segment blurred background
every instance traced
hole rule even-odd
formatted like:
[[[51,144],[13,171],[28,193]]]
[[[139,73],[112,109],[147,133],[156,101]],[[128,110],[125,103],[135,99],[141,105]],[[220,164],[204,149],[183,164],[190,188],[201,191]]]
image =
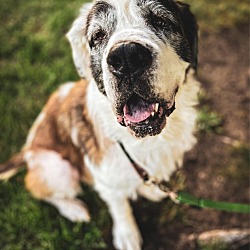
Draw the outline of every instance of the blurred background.
[[[199,141],[196,147],[186,155],[183,171],[173,177],[172,184],[200,197],[234,202],[249,203],[249,79],[250,75],[249,62],[249,19],[250,9],[248,0],[182,0],[189,4],[198,21],[200,29],[198,77],[202,84],[203,89],[200,96],[199,119],[197,126],[197,136]],[[0,0],[0,158],[0,162],[4,162],[14,153],[20,150],[25,141],[28,130],[49,96],[61,83],[79,79],[71,59],[71,50],[65,36],[84,1],[80,0],[42,0]],[[33,199],[24,187],[24,171],[8,182],[0,182],[0,250],[50,250],[111,249],[111,220],[105,205],[89,187],[84,187],[85,191],[82,197],[89,207],[93,220],[88,224],[74,224],[61,217],[55,209],[48,205]],[[132,205],[145,241],[144,249],[150,250],[163,249],[249,249],[249,242],[239,242],[238,245],[228,246],[225,242],[211,241],[205,244],[196,240],[199,234],[212,230],[249,229],[249,216],[208,210],[201,210],[175,205],[169,199],[157,204],[141,199]]]

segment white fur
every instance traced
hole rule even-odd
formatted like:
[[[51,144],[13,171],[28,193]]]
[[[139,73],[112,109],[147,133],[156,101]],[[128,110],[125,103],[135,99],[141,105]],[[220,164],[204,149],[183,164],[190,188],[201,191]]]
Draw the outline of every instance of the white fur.
[[[42,122],[46,116],[46,112],[44,111],[42,111],[38,116],[32,126],[30,130],[29,129],[28,137],[27,137],[25,145],[24,144],[23,149],[30,148],[31,145],[36,135],[37,130],[39,126]]]
[[[66,36],[70,42],[72,49],[73,59],[78,72],[81,77],[90,79],[91,77],[90,67],[89,62],[89,49],[87,45],[87,40],[85,36],[84,36],[86,25],[86,21],[88,12],[91,8],[93,4],[89,3],[88,4],[84,4],[83,8],[81,9],[79,17],[76,19],[71,29],[67,34]]]
[[[119,146],[118,141],[122,143],[132,158],[151,175],[159,179],[168,181],[170,176],[176,168],[182,164],[184,153],[191,149],[196,141],[194,135],[195,122],[197,114],[195,109],[199,88],[199,84],[193,76],[194,72],[190,71],[185,82],[185,73],[189,64],[181,59],[176,53],[170,44],[159,39],[138,14],[136,5],[134,1],[127,1],[106,0],[116,9],[117,25],[110,38],[103,54],[102,67],[104,85],[108,98],[102,95],[99,91],[89,72],[89,48],[87,42],[102,20],[96,20],[88,26],[87,37],[85,37],[87,15],[92,5],[88,4],[83,7],[80,15],[76,20],[67,36],[71,43],[74,61],[80,76],[90,78],[90,82],[87,92],[87,107],[90,118],[93,122],[97,133],[102,135],[102,141],[106,138],[114,143],[107,150],[100,164],[96,167],[86,155],[84,158],[85,164],[92,174],[94,179],[94,186],[108,206],[114,222],[113,234],[115,248],[126,250],[141,250],[141,237],[132,214],[128,199],[135,199],[138,193],[154,201],[160,200],[167,195],[154,187],[145,185]],[[119,125],[113,112],[116,95],[116,90],[112,82],[117,81],[107,66],[107,58],[110,51],[114,46],[124,42],[136,42],[150,49],[156,56],[155,64],[157,65],[152,82],[155,92],[169,102],[173,102],[176,89],[178,88],[178,92],[175,98],[176,109],[167,119],[167,124],[160,134],[153,137],[135,138],[130,130]],[[71,134],[74,142],[77,133],[76,129],[72,127]],[[173,17],[169,11],[168,18],[175,22]],[[147,5],[154,5],[154,1],[148,1]],[[159,11],[155,7],[154,12]]]
[[[34,151],[30,150],[25,153],[25,159],[27,163],[29,171],[29,174],[33,175],[33,178],[38,178],[38,181],[42,184],[41,188],[45,188],[45,190],[50,190],[50,196],[49,194],[45,197],[45,201],[55,206],[63,216],[67,218],[72,221],[89,221],[90,217],[84,203],[74,197],[81,191],[79,184],[79,176],[78,172],[74,169],[68,161],[63,159],[60,154],[54,151],[42,149],[39,149]],[[32,192],[32,186],[30,191]]]
[[[50,190],[51,188],[54,197],[61,198],[73,198],[77,193],[80,189],[79,183],[79,176],[77,171],[72,167],[68,161],[63,159],[60,154],[54,151],[42,149],[33,151],[31,150],[25,152],[25,159],[28,165],[28,169],[32,171],[33,170],[38,170],[42,172],[43,181]]]
[[[136,14],[136,7],[132,1],[120,1],[108,0],[107,2],[114,6],[117,11],[117,16],[119,16],[117,26],[115,31],[112,35],[104,52],[102,63],[104,84],[106,92],[112,104],[115,104],[115,91],[112,87],[111,80],[115,80],[106,63],[109,52],[113,46],[120,43],[130,41],[136,42],[153,49],[158,55],[158,65],[156,75],[158,75],[153,84],[155,87],[157,93],[161,93],[161,96],[170,102],[172,102],[174,97],[174,93],[179,84],[183,82],[185,75],[183,73],[189,64],[180,59],[171,46],[162,42],[154,33],[153,31],[148,28],[140,16]],[[89,67],[89,47],[87,43],[87,38],[83,35],[86,30],[84,24],[86,23],[87,15],[92,6],[91,4],[85,4],[81,10],[81,13],[74,23],[71,30],[68,32],[67,37],[71,43],[74,62],[78,71],[80,76],[91,79],[90,72],[88,71]],[[87,36],[90,38],[91,29],[99,25],[95,23],[89,27]],[[149,5],[153,3],[149,2],[146,4]],[[169,18],[171,18],[171,14],[169,14]],[[165,82],[167,78],[167,85]]]
[[[62,99],[66,97],[70,92],[73,87],[74,87],[74,83],[72,82],[68,82],[70,83],[66,83],[61,86],[58,91],[58,95],[60,99]]]
[[[71,44],[74,62],[81,77],[86,77],[89,81],[86,94],[86,104],[83,109],[89,114],[86,118],[90,120],[94,127],[94,131],[101,150],[108,141],[100,162],[96,165],[84,154],[84,166],[89,170],[93,177],[94,187],[108,206],[113,220],[113,241],[116,248],[122,250],[140,250],[142,242],[141,236],[137,226],[130,206],[129,199],[136,199],[139,194],[153,201],[158,201],[168,196],[154,186],[147,186],[132,166],[130,161],[121,148],[118,142],[121,142],[133,160],[147,171],[150,176],[162,180],[168,181],[172,173],[182,164],[184,153],[191,149],[196,141],[194,136],[197,113],[195,107],[197,103],[197,97],[199,90],[199,84],[196,80],[191,69],[186,76],[186,70],[189,64],[181,59],[169,43],[158,38],[154,31],[148,27],[138,13],[138,7],[134,1],[130,0],[119,1],[115,0],[105,0],[116,9],[117,25],[109,40],[102,56],[102,66],[104,86],[107,97],[100,93],[94,80],[91,75],[90,64],[90,49],[87,42],[98,24],[98,19],[86,30],[88,14],[93,4],[85,4],[67,36]],[[114,110],[116,90],[113,83],[117,80],[107,67],[107,60],[110,50],[121,43],[131,43],[136,42],[149,49],[152,54],[154,70],[150,83],[155,95],[165,99],[169,104],[175,100],[176,109],[167,119],[167,124],[158,136],[150,136],[138,139],[127,127],[123,127],[118,123]],[[23,149],[24,157],[28,166],[28,174],[26,180],[27,187],[37,198],[42,199],[55,206],[63,216],[72,221],[89,221],[90,217],[84,203],[76,198],[81,189],[79,183],[82,177],[74,167],[56,151],[39,148],[31,149],[40,123],[49,121],[43,119],[51,114],[45,108],[38,117],[31,129]],[[76,147],[80,147],[78,143],[79,135],[79,130],[67,120],[60,120],[60,108],[59,110],[59,122],[69,122],[71,139]],[[69,83],[59,88],[57,95],[61,101],[70,93],[75,84]],[[169,11],[168,18],[174,22],[174,18]],[[154,5],[155,1],[147,1],[147,5]],[[178,91],[174,99],[175,92],[178,88]],[[110,18],[115,18],[110,13]]]
[[[197,114],[195,107],[197,103],[197,95],[199,91],[199,84],[193,76],[193,72],[190,71],[187,81],[181,86],[176,97],[176,106],[177,108],[167,120],[167,124],[159,136],[151,137],[147,137],[143,139],[136,138],[125,128],[120,126],[114,117],[111,105],[107,100],[98,90],[94,82],[90,84],[87,97],[87,105],[91,119],[95,121],[98,130],[102,131],[104,137],[112,138],[113,142],[121,141],[130,155],[137,163],[145,168],[151,176],[157,177],[160,180],[164,180],[168,181],[170,176],[176,168],[182,164],[183,157],[184,153],[192,148],[196,141],[194,134],[195,122]],[[114,222],[114,243],[118,249],[140,249],[140,237],[131,214],[128,208],[128,198],[136,198],[138,193],[154,201],[160,200],[167,195],[160,191],[155,187],[151,186],[149,187],[144,184],[117,143],[115,143],[106,154],[100,166],[94,166],[85,156],[85,162],[94,177],[96,189],[109,206]],[[135,244],[133,235],[137,235],[137,244]],[[98,108],[102,106],[102,111]],[[94,101],[96,105],[92,105]]]
[[[62,198],[64,199],[60,199],[53,197],[48,197],[50,198],[46,198],[45,201],[56,207],[62,216],[63,216],[69,220],[75,222],[89,222],[90,220],[90,216],[88,211],[86,208],[85,204],[81,201],[77,199],[68,199]]]
[[[185,71],[189,65],[188,63],[181,60],[172,47],[167,43],[163,43],[156,35],[145,23],[140,15],[137,14],[137,7],[133,1],[120,1],[108,0],[107,2],[114,6],[117,12],[118,19],[116,28],[109,40],[104,52],[102,63],[103,77],[105,89],[108,96],[113,106],[115,102],[116,91],[113,87],[112,81],[116,81],[113,75],[110,71],[106,62],[109,53],[112,48],[118,44],[125,42],[135,42],[151,48],[157,55],[157,72],[154,73],[157,76],[152,84],[155,88],[155,92],[160,94],[164,98],[170,102],[173,102],[175,91],[184,80],[185,76]],[[91,38],[91,34],[96,27],[101,26],[95,18],[94,23],[89,26],[86,39],[84,35],[85,29],[84,24],[88,12],[91,8],[91,3],[83,6],[80,16],[76,20],[67,36],[67,37],[71,43],[73,54],[73,58],[77,69],[81,77],[90,77],[86,72],[86,66],[88,69],[89,53],[89,48],[86,40]],[[150,0],[146,5],[153,5]],[[169,12],[169,17],[171,20],[171,15]]]
[[[71,139],[74,145],[78,147],[79,147],[78,137],[79,133],[79,131],[77,127],[72,127],[71,130]]]
[[[199,84],[193,76],[194,72],[190,71],[185,83],[185,72],[189,64],[180,59],[170,44],[166,43],[157,38],[156,34],[148,28],[136,10],[138,8],[133,1],[124,1],[106,0],[116,9],[118,18],[116,28],[109,40],[104,52],[102,60],[103,81],[108,98],[102,95],[97,88],[93,79],[90,83],[87,93],[87,106],[91,120],[94,121],[96,131],[101,131],[102,137],[113,141],[113,145],[108,150],[99,166],[94,166],[87,156],[83,159],[94,177],[95,188],[107,203],[113,219],[114,225],[113,231],[114,243],[117,249],[140,250],[141,237],[132,214],[128,199],[135,199],[138,193],[154,201],[164,198],[166,194],[151,186],[145,186],[120,147],[118,141],[122,143],[131,157],[151,175],[159,179],[168,181],[170,176],[176,168],[182,164],[184,153],[192,148],[196,141],[193,135],[195,126],[197,97],[199,89]],[[174,102],[174,95],[177,88],[179,89],[175,98],[176,109],[167,120],[167,125],[160,134],[154,137],[148,137],[141,139],[135,138],[128,129],[119,125],[113,112],[116,99],[116,91],[112,82],[116,80],[107,65],[107,58],[111,48],[125,42],[136,42],[148,48],[157,55],[155,77],[152,83],[156,93],[170,102]],[[81,29],[88,8],[83,7],[82,16],[75,21],[72,30],[68,33],[68,37],[71,42],[75,64],[79,71],[79,62],[82,62],[84,52],[75,41],[83,41],[81,46],[86,42]],[[98,20],[89,26],[87,35],[89,40],[92,32],[98,27]],[[169,11],[169,20],[175,21]],[[147,5],[154,4],[150,0]],[[85,66],[86,62],[81,64]]]

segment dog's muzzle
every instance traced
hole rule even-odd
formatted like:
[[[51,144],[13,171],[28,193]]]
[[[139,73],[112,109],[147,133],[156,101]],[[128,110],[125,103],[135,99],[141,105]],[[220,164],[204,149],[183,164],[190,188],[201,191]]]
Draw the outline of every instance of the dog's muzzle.
[[[120,95],[116,109],[117,121],[123,126],[125,126],[132,130],[137,137],[144,137],[148,135],[154,135],[159,134],[166,124],[166,117],[172,113],[174,109],[174,100],[171,100],[171,104],[167,101],[150,92],[150,81],[144,77],[148,77],[150,70],[153,66],[154,57],[152,51],[148,48],[139,43],[133,42],[123,42],[115,45],[111,48],[108,54],[107,61],[108,69],[112,75],[116,78],[115,81],[117,85],[117,91],[120,91],[119,95]],[[148,93],[144,93],[146,89]],[[148,86],[147,90],[145,86]]]
[[[133,79],[143,74],[152,64],[153,58],[150,50],[139,43],[130,42],[128,43],[123,43],[116,45],[111,49],[107,58],[107,62],[110,72],[115,76],[119,78],[128,78]]]

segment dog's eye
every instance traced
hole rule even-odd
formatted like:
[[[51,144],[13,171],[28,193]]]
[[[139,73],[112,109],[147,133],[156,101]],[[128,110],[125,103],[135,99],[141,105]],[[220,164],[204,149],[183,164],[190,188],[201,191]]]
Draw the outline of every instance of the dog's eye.
[[[100,43],[105,39],[106,35],[106,33],[104,31],[100,30],[94,34],[91,39],[90,43],[90,47],[93,47]]]
[[[148,16],[148,20],[149,24],[153,26],[154,28],[158,29],[162,29],[167,28],[169,24],[166,20],[166,18],[164,18],[164,16],[156,14],[152,12],[150,12]]]
[[[152,25],[159,28],[165,28],[167,27],[167,23],[166,22],[162,17],[158,16],[154,16],[156,15],[152,16],[151,17]]]

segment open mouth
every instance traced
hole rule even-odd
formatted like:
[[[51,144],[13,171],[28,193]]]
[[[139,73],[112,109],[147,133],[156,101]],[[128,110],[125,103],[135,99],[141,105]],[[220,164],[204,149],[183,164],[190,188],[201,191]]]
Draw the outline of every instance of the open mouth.
[[[136,94],[133,94],[124,105],[121,109],[122,109],[122,114],[117,117],[118,122],[122,125],[130,128],[134,132],[137,137],[144,137],[147,135],[154,135],[159,134],[166,124],[166,117],[170,115],[174,111],[175,107],[174,102],[170,104],[165,101],[161,100],[157,101],[148,101]]]

